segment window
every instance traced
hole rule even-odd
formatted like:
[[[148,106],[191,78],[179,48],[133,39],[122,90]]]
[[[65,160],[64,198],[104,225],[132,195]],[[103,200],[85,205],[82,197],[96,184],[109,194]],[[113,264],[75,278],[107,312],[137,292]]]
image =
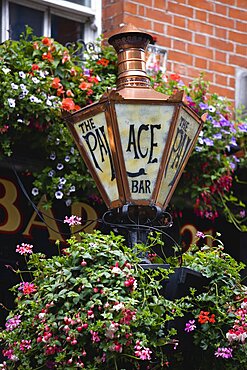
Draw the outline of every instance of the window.
[[[18,40],[20,35],[25,29],[25,25],[29,25],[33,30],[35,35],[42,36],[43,31],[44,17],[44,13],[41,11],[19,5],[20,4],[9,3],[9,38],[14,40]]]
[[[86,42],[93,41],[101,32],[101,0],[13,0],[2,0],[1,5],[1,18],[2,30],[1,41],[8,39],[18,40],[20,35],[25,29],[26,24],[33,29],[35,35],[40,36],[48,36],[52,37],[57,41],[64,44],[82,39]]]

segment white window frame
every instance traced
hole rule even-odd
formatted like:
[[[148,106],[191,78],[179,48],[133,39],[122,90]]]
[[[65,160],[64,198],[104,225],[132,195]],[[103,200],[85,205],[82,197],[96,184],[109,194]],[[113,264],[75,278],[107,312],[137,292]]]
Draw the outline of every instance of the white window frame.
[[[243,68],[237,67],[239,68],[236,68],[235,97],[235,108],[237,109],[241,107],[243,104],[244,108],[244,109],[241,115],[242,118],[247,118],[247,68]]]
[[[91,7],[88,7],[74,3],[69,2],[62,0],[2,0],[2,25],[1,40],[4,41],[9,38],[9,2],[39,10],[44,12],[43,36],[51,36],[51,14],[74,20],[84,24],[84,41],[85,43],[94,41],[101,33],[102,23],[101,24],[102,6],[102,0],[91,0]]]

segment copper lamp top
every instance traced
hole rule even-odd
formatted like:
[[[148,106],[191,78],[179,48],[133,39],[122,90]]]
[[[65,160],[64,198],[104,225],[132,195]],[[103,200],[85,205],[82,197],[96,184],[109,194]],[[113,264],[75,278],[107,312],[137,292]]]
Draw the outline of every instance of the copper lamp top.
[[[146,57],[145,52],[148,45],[153,39],[151,35],[147,33],[141,31],[134,26],[130,24],[119,28],[118,31],[111,35],[108,41],[115,49],[118,55],[118,69],[117,90],[119,90],[128,87],[135,87],[150,88],[150,80],[146,72]]]

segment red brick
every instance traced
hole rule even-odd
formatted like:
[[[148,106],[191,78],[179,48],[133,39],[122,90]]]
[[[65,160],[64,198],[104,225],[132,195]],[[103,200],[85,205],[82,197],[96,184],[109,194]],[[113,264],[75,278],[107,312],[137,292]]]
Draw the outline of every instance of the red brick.
[[[200,10],[196,10],[196,14],[195,19],[199,20],[206,21],[207,17],[207,14],[204,10],[203,12],[200,8]]]
[[[238,20],[243,20],[247,22],[247,14],[246,7],[247,3],[245,6],[245,11],[233,8],[229,8],[229,16]]]
[[[228,28],[233,28],[234,26],[234,22],[233,20],[228,18],[228,17],[223,16],[219,16],[215,14],[209,14],[209,23],[220,26]]]
[[[231,31],[229,31],[229,40],[237,42],[241,44],[243,44],[246,40],[246,34],[244,33],[239,33]]]
[[[223,39],[227,39],[227,30],[223,28],[217,27],[215,27],[215,36],[216,36]]]
[[[192,41],[192,33],[190,31],[174,27],[168,25],[167,30],[167,34],[170,36],[176,37],[182,39],[186,41]]]
[[[246,33],[247,33],[247,22],[236,21],[235,25],[235,29],[238,31],[242,31]]]
[[[199,34],[195,34],[195,43],[203,45],[206,45],[207,41],[207,40],[206,36],[201,35]]]
[[[109,17],[113,17],[115,16],[123,13],[123,4],[121,1],[118,3],[112,3],[111,6],[107,6],[104,10],[104,15],[107,19]]]
[[[223,62],[226,63],[226,59],[227,53],[216,50],[215,53],[215,58],[213,58],[217,61]]]
[[[218,4],[215,4],[215,10],[216,14],[221,15],[225,15],[226,17],[227,11],[228,6],[227,8],[227,6]]]
[[[233,100],[235,96],[235,91],[233,90],[227,89],[227,88],[214,85],[210,85],[210,88],[209,88],[212,93],[215,93],[221,96],[226,97]]]
[[[154,0],[154,8],[166,9],[165,8],[165,4],[164,0]]]
[[[134,25],[134,26],[143,30],[144,31],[152,30],[151,29],[151,21],[146,19],[142,17],[135,16],[127,14],[123,14],[123,23],[130,23]]]
[[[209,69],[213,71],[219,72],[223,74],[225,74],[234,75],[235,71],[235,68],[232,66],[224,64],[218,63],[219,62],[210,61],[209,65]]]
[[[195,67],[200,68],[202,70],[208,69],[207,68],[207,59],[199,58],[196,57],[195,60]]]
[[[183,5],[176,3],[174,3],[168,2],[167,11],[172,13],[188,17],[192,17],[193,15],[193,9]]]
[[[162,21],[163,22],[171,23],[171,15],[166,13],[163,11],[156,10],[152,9],[147,9],[146,13],[146,17],[152,20]]]
[[[237,66],[244,67],[246,68],[247,64],[247,57],[245,57],[234,55],[230,55],[229,59],[229,63]]]
[[[139,5],[138,6],[138,13],[136,13],[140,16],[145,16],[145,12],[147,8],[143,6]]]
[[[172,48],[175,50],[184,51],[186,51],[186,47],[187,45],[184,41],[174,40],[176,39],[172,40],[172,46],[173,44]]]
[[[153,25],[153,30],[158,33],[164,34],[165,32],[164,28],[165,28],[164,24],[162,23],[154,22]]]
[[[213,57],[213,52],[212,50],[205,47],[192,44],[189,44],[188,48],[188,52],[191,54],[206,58],[212,59]]]
[[[198,22],[194,20],[188,20],[188,29],[194,31],[195,31],[199,33],[208,34],[213,34],[213,26],[200,22]]]
[[[247,56],[247,47],[243,45],[236,45],[236,54],[241,54],[245,56]]]
[[[225,40],[221,40],[217,38],[210,38],[209,41],[209,46],[215,48],[219,50],[233,51],[233,43],[231,42],[226,42]]]
[[[157,43],[159,46],[163,46],[170,49],[171,47],[171,38],[167,37],[168,36],[158,35],[158,38]]]
[[[214,6],[213,2],[206,0],[199,0],[201,1],[195,0],[188,0],[188,5],[192,6],[196,8],[204,9],[210,11],[214,11]]]
[[[179,27],[185,28],[185,18],[176,16],[175,14],[173,20],[173,25]]]
[[[187,53],[181,53],[176,51],[170,50],[168,54],[168,58],[171,60],[181,62],[179,63],[191,65],[193,60],[192,56]]]
[[[239,8],[244,8],[242,9],[246,10],[246,0],[237,0],[237,5],[235,5]]]
[[[138,14],[137,11],[137,5],[133,3],[126,1],[124,3],[124,7],[123,11],[126,12],[133,14]]]
[[[216,84],[220,85],[227,86],[227,78],[228,80],[227,76],[223,76],[218,74],[216,76]]]
[[[229,82],[228,80],[228,86],[233,87],[231,88],[235,88],[235,82],[236,82],[235,78],[228,78]]]
[[[152,7],[152,0],[141,0],[141,5],[146,5],[147,6]],[[139,1],[138,0],[135,2],[139,3]],[[122,0],[125,1],[127,0]]]

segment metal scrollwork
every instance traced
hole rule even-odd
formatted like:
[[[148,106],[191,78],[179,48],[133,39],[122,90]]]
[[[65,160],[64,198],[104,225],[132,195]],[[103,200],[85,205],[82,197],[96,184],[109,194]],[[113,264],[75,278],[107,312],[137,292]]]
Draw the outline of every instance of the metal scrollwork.
[[[76,40],[78,41],[73,42],[69,42],[64,45],[71,51],[73,55],[76,55],[81,62],[85,62],[88,57],[96,59],[100,58],[100,51],[98,47],[95,43],[91,42],[85,43],[85,41],[81,39]]]

